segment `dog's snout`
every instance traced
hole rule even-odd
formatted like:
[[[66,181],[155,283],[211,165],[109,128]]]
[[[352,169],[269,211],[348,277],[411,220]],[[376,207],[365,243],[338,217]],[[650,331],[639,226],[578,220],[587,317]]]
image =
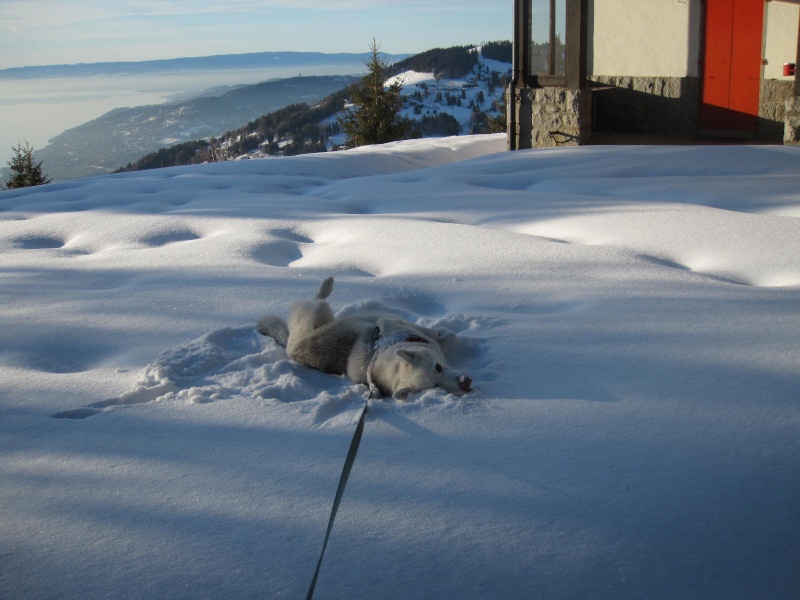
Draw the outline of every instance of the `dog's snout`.
[[[459,387],[462,391],[467,392],[471,392],[471,386],[472,382],[471,378],[467,375],[462,373],[462,374],[458,376],[457,381]]]

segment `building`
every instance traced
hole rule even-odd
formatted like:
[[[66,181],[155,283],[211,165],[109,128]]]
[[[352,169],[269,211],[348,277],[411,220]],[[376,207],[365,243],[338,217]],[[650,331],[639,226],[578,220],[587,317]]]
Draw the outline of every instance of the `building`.
[[[590,143],[594,132],[643,133],[665,135],[755,138],[780,143],[800,143],[800,83],[795,65],[800,62],[800,0],[514,0],[514,69],[509,98],[509,149]]]

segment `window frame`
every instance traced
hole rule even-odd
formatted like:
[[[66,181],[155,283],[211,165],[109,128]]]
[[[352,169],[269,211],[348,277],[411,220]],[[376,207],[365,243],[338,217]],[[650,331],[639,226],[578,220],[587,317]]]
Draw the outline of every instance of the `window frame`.
[[[563,75],[532,73],[530,51],[532,40],[532,5],[535,0],[515,0],[514,5],[515,14],[514,45],[515,71],[526,87],[534,88],[549,87],[559,87],[575,89],[582,89],[586,87],[586,62],[587,0],[565,0],[566,9],[565,20],[565,54]],[[550,45],[549,70],[553,71],[555,62],[555,0],[550,0]]]

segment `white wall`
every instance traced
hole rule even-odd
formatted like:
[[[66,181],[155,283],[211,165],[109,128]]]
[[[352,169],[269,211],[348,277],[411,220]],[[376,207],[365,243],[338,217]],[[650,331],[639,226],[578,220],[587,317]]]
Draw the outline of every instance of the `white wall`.
[[[783,64],[787,62],[795,63],[797,55],[798,22],[800,24],[800,5],[777,1],[767,2],[764,53],[767,63],[764,69],[764,79],[773,79],[790,80],[794,78],[782,76]]]
[[[698,66],[701,12],[701,0],[589,0],[589,30],[588,69],[590,75],[667,76],[675,77],[698,76]]]
[[[591,75],[666,76],[678,77],[697,76],[700,47],[702,9],[700,0],[589,0],[589,27],[588,70]],[[792,79],[782,75],[784,62],[795,62],[797,51],[798,23],[800,19],[800,4],[794,0],[788,1],[774,0],[766,3],[764,55],[767,61],[763,77],[769,79]]]

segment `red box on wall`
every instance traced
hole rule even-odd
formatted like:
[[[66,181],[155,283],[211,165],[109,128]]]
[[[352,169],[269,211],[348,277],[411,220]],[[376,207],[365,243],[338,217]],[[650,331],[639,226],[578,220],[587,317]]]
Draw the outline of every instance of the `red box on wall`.
[[[796,63],[784,63],[783,68],[783,75],[786,76],[794,76],[796,73]]]

